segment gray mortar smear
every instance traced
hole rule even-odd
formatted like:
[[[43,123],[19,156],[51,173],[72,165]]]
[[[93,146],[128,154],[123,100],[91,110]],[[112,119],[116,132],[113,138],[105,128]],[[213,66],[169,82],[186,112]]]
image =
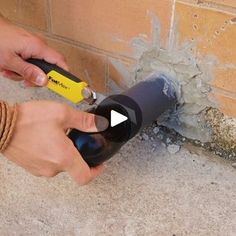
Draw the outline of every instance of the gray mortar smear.
[[[158,120],[159,124],[175,130],[182,135],[188,138],[200,140],[202,142],[210,142],[212,137],[212,132],[210,126],[205,120],[205,113],[209,107],[217,107],[217,104],[213,101],[208,96],[211,91],[210,81],[213,79],[213,67],[216,65],[217,61],[214,57],[196,58],[193,53],[193,43],[185,42],[183,45],[179,46],[177,27],[175,26],[166,49],[160,48],[160,24],[158,19],[154,16],[152,16],[152,40],[150,41],[141,36],[134,38],[131,43],[136,61],[136,64],[131,68],[131,72],[126,69],[121,63],[111,59],[111,62],[116,69],[124,76],[124,81],[127,81],[127,86],[131,86],[136,83],[145,79],[152,73],[156,73],[163,74],[172,79],[175,85],[178,96],[178,104],[176,108],[166,114]]]

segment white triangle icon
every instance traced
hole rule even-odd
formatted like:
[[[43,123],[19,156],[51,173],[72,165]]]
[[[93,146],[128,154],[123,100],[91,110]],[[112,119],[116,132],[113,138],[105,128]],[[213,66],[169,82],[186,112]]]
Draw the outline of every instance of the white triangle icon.
[[[114,127],[122,123],[127,120],[128,120],[128,117],[125,116],[120,113],[117,112],[113,110],[111,110],[111,127]]]

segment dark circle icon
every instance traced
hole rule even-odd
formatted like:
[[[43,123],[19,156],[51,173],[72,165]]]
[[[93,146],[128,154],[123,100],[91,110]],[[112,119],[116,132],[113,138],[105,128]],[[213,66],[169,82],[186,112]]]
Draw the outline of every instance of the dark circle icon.
[[[136,135],[141,127],[142,123],[142,114],[141,110],[135,101],[129,97],[124,95],[112,95],[101,102],[93,112],[94,114],[105,117],[109,121],[109,125],[108,129],[101,133],[104,137],[106,139],[112,142],[117,142],[122,143],[127,141]]]
[[[79,151],[82,157],[86,158],[86,162],[91,166],[95,166],[107,160],[119,150],[123,144],[136,135],[140,129],[142,125],[142,115],[141,110],[135,101],[129,97],[124,95],[115,95],[109,97],[105,99],[95,108],[89,111],[97,115],[105,117],[109,122],[109,127],[105,131],[97,133],[87,133],[74,129],[67,135],[73,142],[75,146]],[[98,127],[99,130],[99,124]]]

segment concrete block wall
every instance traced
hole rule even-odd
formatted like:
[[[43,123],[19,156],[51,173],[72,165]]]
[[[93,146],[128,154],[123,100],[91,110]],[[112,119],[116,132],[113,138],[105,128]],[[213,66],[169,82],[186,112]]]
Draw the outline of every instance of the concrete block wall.
[[[173,19],[178,22],[179,39],[180,43],[187,40],[196,42],[197,52],[202,55],[214,55],[217,59],[219,63],[214,69],[214,80],[211,82],[214,89],[214,95],[219,102],[221,111],[230,116],[236,117],[236,50],[235,46],[236,32],[236,5],[235,0],[148,0],[135,2],[131,0],[121,1],[115,0],[111,1],[103,0],[89,0],[85,1],[79,0],[2,0],[0,3],[1,12],[8,18],[18,24],[37,32],[45,35],[51,45],[63,53],[66,57],[72,71],[84,79],[89,81],[93,87],[103,92],[107,90],[107,79],[110,78],[122,84],[122,78],[112,66],[110,62],[110,58],[118,59],[129,65],[133,61],[133,57],[130,43],[133,38],[141,34],[149,40],[152,34],[150,14],[157,16],[161,24],[161,44],[164,48],[169,37]]]

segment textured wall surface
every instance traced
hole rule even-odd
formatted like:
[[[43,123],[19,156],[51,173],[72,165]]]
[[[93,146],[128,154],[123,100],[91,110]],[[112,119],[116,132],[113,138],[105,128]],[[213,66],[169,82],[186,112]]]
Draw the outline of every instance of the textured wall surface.
[[[160,22],[161,32],[161,43],[162,47],[166,46],[168,42],[171,30],[173,26],[173,21],[178,23],[180,43],[187,40],[193,41],[196,51],[197,56],[211,55],[216,57],[217,63],[214,69],[214,79],[211,84],[215,87],[214,94],[218,100],[222,111],[231,116],[236,116],[236,81],[235,77],[236,73],[236,51],[235,47],[236,27],[236,4],[234,0],[172,0],[151,0],[139,1],[135,3],[131,0],[123,1],[87,0],[89,1],[75,0],[23,0],[19,1],[15,0],[10,0],[6,1],[0,1],[0,8],[3,14],[13,21],[46,35],[50,39],[50,44],[63,52],[66,56],[72,70],[86,80],[90,78],[93,82],[93,86],[101,91],[106,91],[108,78],[119,82],[124,78],[115,70],[110,62],[114,58],[129,65],[132,61],[133,56],[130,44],[133,38],[141,35],[148,40],[152,37],[152,32],[150,16],[153,15],[157,16]]]

